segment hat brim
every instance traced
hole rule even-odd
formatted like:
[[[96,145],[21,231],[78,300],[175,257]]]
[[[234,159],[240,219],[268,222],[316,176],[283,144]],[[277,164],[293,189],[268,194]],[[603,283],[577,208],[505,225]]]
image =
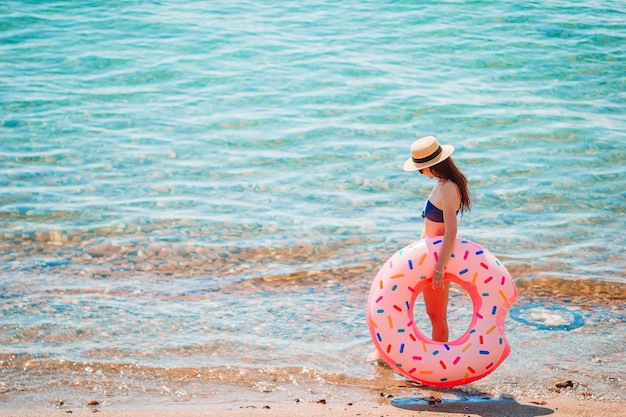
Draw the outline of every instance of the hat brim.
[[[449,157],[454,151],[454,147],[451,145],[441,145],[442,151],[437,157],[427,162],[423,163],[415,163],[412,158],[407,159],[403,166],[403,170],[408,172],[415,171],[433,166],[441,162]]]

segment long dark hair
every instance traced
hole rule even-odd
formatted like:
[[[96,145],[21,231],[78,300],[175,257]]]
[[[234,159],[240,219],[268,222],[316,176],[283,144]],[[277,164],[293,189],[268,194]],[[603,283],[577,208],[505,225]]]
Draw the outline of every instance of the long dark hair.
[[[447,179],[453,182],[457,187],[460,193],[461,197],[460,210],[462,213],[470,210],[471,202],[467,178],[465,176],[455,164],[451,157],[448,158],[430,168],[433,174],[437,177]]]

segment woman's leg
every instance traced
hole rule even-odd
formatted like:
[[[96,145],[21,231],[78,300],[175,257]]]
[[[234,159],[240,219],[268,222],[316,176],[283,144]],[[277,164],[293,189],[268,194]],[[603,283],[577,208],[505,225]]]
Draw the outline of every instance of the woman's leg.
[[[428,286],[423,290],[424,300],[426,308],[426,311],[432,323],[432,340],[442,342],[448,342],[449,334],[447,320],[447,310],[449,294],[449,284],[447,281],[442,288],[432,289],[432,287]]]

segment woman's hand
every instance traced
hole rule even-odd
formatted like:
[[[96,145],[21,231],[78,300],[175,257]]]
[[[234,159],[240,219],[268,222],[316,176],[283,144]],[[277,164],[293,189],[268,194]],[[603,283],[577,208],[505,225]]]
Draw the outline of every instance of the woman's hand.
[[[432,282],[432,287],[433,289],[442,288],[444,287],[444,271],[442,270],[438,270],[436,267],[435,269]]]

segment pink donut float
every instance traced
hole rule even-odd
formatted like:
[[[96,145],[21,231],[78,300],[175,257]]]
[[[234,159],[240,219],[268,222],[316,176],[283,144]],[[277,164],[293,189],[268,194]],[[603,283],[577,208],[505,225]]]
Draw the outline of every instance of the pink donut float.
[[[368,325],[372,339],[382,358],[398,373],[408,378],[429,386],[448,387],[470,383],[484,377],[495,370],[509,354],[510,347],[505,336],[504,327],[507,312],[517,297],[517,289],[509,273],[496,257],[479,245],[466,239],[457,238],[452,256],[445,268],[445,280],[459,284],[470,294],[473,305],[473,314],[469,328],[460,338],[445,343],[433,341],[422,333],[415,324],[413,305],[420,292],[432,282],[432,275],[442,242],[441,236],[414,242],[393,255],[381,268],[371,286],[367,309]]]

